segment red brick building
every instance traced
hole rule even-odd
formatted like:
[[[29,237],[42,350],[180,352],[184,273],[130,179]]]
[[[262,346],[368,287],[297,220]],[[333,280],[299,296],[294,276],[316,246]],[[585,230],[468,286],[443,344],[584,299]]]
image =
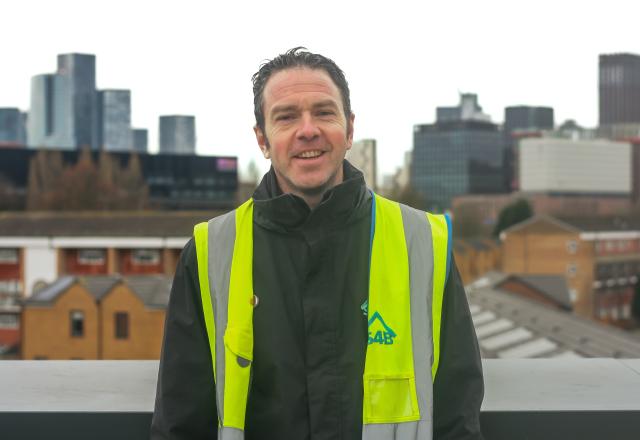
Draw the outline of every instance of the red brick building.
[[[224,211],[177,212],[17,212],[0,214],[0,358],[15,354],[20,332],[19,320],[20,312],[19,301],[29,298],[33,291],[66,275],[83,276],[112,275],[130,276],[139,275],[161,275],[172,276],[182,248],[192,235],[193,225],[223,213]]]

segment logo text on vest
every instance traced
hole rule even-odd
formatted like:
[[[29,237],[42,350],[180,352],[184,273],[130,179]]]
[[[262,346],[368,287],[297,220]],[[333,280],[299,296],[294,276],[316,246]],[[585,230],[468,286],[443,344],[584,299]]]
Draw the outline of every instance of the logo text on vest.
[[[368,345],[375,344],[388,345],[392,345],[396,336],[396,334],[384,321],[381,315],[376,310],[368,321]]]

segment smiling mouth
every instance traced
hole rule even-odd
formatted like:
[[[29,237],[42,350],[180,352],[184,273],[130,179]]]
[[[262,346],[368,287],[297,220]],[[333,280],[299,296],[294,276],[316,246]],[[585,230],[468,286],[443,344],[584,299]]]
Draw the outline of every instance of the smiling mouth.
[[[306,151],[294,157],[304,159],[311,159],[319,157],[323,154],[324,154],[324,151],[318,150],[313,150],[309,151]]]

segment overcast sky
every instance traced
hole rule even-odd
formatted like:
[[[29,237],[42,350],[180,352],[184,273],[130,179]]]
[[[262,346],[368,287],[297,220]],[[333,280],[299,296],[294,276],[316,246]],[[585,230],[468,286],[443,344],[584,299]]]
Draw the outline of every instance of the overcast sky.
[[[477,93],[484,110],[496,122],[502,122],[505,105],[543,105],[555,107],[556,123],[571,118],[588,127],[597,124],[597,66],[599,53],[624,52],[640,53],[639,26],[640,0],[576,1],[477,1],[331,1],[215,1],[211,0],[139,1],[16,0],[4,2],[1,9],[0,43],[0,107],[29,108],[30,76],[55,71],[57,54],[70,52],[91,53],[97,56],[97,88],[126,88],[132,91],[132,125],[150,130],[149,151],[157,151],[158,116],[164,114],[195,114],[198,154],[238,155],[243,169],[253,157],[262,170],[268,167],[256,144],[252,129],[254,123],[250,77],[263,61],[299,44],[333,58],[345,72],[351,88],[356,139],[375,138],[378,142],[378,161],[381,173],[389,173],[402,163],[403,152],[412,148],[412,125],[434,121],[436,106],[457,104],[459,91]]]

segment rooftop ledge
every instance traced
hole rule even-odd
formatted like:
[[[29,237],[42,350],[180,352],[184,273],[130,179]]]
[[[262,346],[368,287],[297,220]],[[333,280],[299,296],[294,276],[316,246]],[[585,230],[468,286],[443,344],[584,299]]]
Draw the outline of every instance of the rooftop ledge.
[[[640,359],[527,359],[507,360],[483,359],[486,389],[481,418],[483,433],[486,440],[545,439],[636,439],[640,430]],[[63,438],[68,439],[146,439],[149,435],[149,426],[153,409],[158,365],[158,361],[0,361],[0,437],[7,439]]]

